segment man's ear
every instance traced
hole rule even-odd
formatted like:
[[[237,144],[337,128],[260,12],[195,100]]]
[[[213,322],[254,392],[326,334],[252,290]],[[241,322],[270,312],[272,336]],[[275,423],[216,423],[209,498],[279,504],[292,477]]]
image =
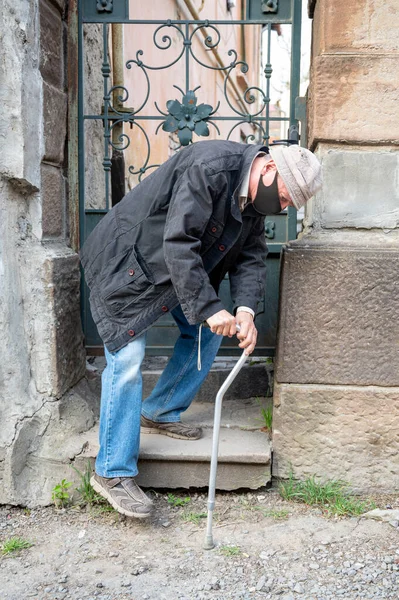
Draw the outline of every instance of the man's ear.
[[[278,168],[276,166],[276,164],[272,158],[269,160],[268,160],[265,166],[265,173],[266,173],[272,169]]]
[[[276,166],[274,161],[271,157],[271,159],[267,161],[263,167],[261,172],[262,174],[263,175],[267,173],[271,170],[275,168],[276,168]]]

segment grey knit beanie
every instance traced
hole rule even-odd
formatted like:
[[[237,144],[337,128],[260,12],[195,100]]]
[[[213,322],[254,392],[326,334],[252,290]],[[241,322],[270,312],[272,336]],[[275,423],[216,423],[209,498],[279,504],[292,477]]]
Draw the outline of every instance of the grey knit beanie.
[[[269,152],[276,165],[278,172],[282,179],[288,191],[296,209],[300,209],[322,186],[322,179],[321,164],[313,153],[308,150],[297,145],[289,146],[273,146],[269,147]]]

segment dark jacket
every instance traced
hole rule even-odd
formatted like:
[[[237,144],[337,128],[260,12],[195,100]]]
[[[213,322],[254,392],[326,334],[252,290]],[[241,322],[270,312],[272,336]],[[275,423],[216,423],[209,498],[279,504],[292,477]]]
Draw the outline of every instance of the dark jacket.
[[[200,141],[174,155],[125,196],[101,221],[89,236],[81,251],[81,258],[87,283],[91,290],[90,302],[93,317],[102,338],[109,351],[116,351],[149,328],[164,313],[180,304],[189,324],[200,323],[224,308],[217,294],[220,282],[228,272],[234,309],[243,304],[255,310],[264,293],[266,248],[264,230],[264,219],[250,205],[241,214],[238,203],[238,193],[243,179],[258,151],[264,147],[225,141]]]

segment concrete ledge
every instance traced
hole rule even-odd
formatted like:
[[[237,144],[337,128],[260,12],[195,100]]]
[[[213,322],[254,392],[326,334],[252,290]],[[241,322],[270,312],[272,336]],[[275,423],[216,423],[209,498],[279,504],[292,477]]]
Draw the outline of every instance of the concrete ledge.
[[[141,434],[138,483],[145,487],[173,489],[177,488],[204,487],[209,483],[210,462],[213,430],[207,427],[211,422],[214,407],[208,403],[192,405],[184,419],[185,422],[195,422],[204,427],[204,435],[200,440],[192,441],[177,440],[163,435],[153,434]],[[231,401],[224,403],[220,434],[217,489],[228,490],[243,488],[255,489],[264,485],[271,480],[271,449],[269,435],[260,429],[263,423],[258,423],[258,431],[241,429],[240,425],[245,424],[253,418],[253,403],[247,416],[248,407],[243,409],[234,421],[235,428],[225,426],[236,411],[230,407]],[[76,467],[83,472],[86,468],[88,459],[93,465],[98,451],[97,426],[86,434],[85,450],[73,461]],[[237,408],[238,402],[232,402]],[[261,410],[257,406],[258,414]]]
[[[209,463],[200,463],[193,468],[192,462],[180,462],[172,468],[172,463],[167,463],[166,469],[163,461],[140,461],[140,473],[137,479],[139,485],[149,488],[159,488],[174,489],[183,488],[187,489],[191,487],[196,488],[208,487],[209,482]],[[216,488],[220,490],[236,490],[242,488],[257,489],[266,485],[271,480],[270,465],[258,465],[232,464],[218,463]],[[177,469],[180,474],[176,479]]]
[[[356,491],[369,493],[373,491],[393,493],[399,491],[399,388],[295,385],[275,385],[273,421],[273,476],[287,478],[292,467],[294,477],[302,479],[313,475],[322,480],[330,478],[346,480]]]
[[[189,462],[209,462],[211,457],[212,437],[213,430],[204,428],[204,434],[201,439],[194,441],[177,440],[163,435],[145,434],[141,435],[140,454],[140,460],[176,461]],[[219,447],[219,463],[264,464],[270,464],[270,452],[268,435],[262,431],[252,432],[222,428],[220,432]]]
[[[141,435],[138,483],[144,487],[159,488],[196,488],[208,486],[209,482],[211,448],[212,444],[212,430],[205,430],[203,439],[189,442],[174,439],[159,435]],[[263,486],[271,480],[271,454],[269,436],[262,432],[246,432],[221,428],[220,439],[217,484],[217,489],[230,490],[245,488],[255,489]],[[88,459],[93,465],[98,449],[98,444],[93,438],[95,429],[90,433],[91,441],[84,451],[74,462],[78,469],[85,471]]]

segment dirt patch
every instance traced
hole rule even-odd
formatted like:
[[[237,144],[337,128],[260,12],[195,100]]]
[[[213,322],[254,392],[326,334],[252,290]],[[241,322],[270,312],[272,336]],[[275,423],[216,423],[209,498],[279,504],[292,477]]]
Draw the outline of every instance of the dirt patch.
[[[45,600],[201,600],[251,599],[318,600],[343,598],[349,600],[370,598],[397,599],[399,595],[399,529],[389,524],[357,518],[326,518],[321,510],[283,501],[275,490],[262,490],[255,493],[217,494],[214,527],[216,549],[204,551],[206,494],[192,493],[155,494],[156,513],[152,519],[144,523],[128,519],[114,512],[74,507],[60,510],[52,507],[32,510],[4,507],[0,508],[0,545],[15,535],[33,543],[33,547],[0,557],[0,600],[24,600],[30,598]],[[399,497],[380,497],[375,499],[379,508],[399,508]]]

